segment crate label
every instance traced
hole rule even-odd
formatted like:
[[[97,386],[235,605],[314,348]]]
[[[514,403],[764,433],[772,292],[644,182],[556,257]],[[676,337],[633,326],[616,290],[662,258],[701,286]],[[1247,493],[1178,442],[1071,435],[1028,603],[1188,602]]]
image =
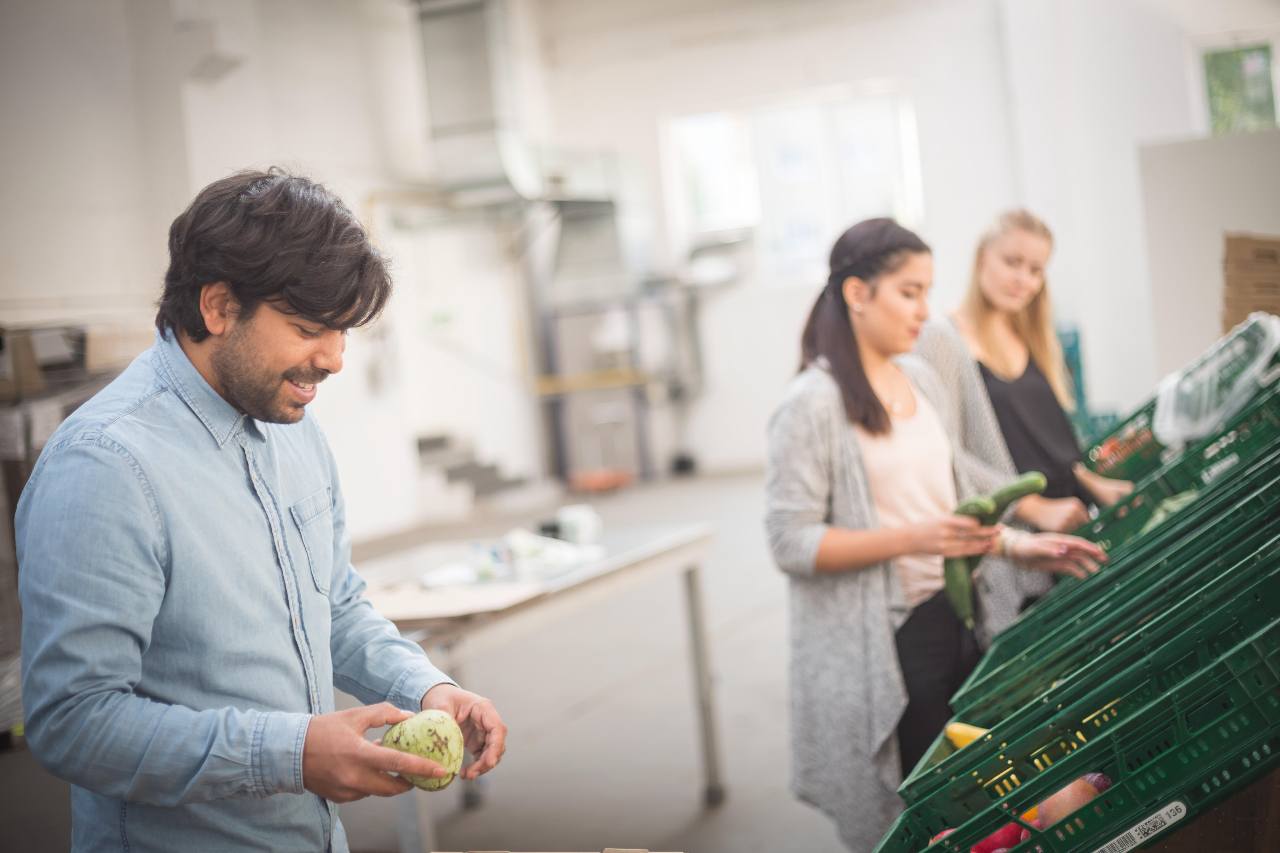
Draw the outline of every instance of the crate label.
[[[1186,805],[1179,801],[1174,801],[1145,819],[1101,848],[1096,849],[1095,853],[1119,853],[1137,848],[1187,815]]]
[[[1238,464],[1240,460],[1237,454],[1233,453],[1211,464],[1204,469],[1201,474],[1201,480],[1205,485],[1209,485],[1223,473],[1233,468]]]

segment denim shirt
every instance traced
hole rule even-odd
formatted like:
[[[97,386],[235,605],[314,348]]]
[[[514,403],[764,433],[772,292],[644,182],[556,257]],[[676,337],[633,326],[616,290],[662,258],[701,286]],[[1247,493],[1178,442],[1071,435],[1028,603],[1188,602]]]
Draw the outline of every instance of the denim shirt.
[[[366,703],[386,701],[416,712],[427,689],[448,679],[361,596],[366,585],[352,568],[342,498],[331,453],[313,417],[291,425],[264,424],[239,413],[209,386],[171,336],[162,336],[111,384],[67,419],[47,444],[18,503],[16,522],[20,582],[26,736],[37,759],[72,786],[74,851],[347,851],[347,842],[333,804],[303,789],[303,745],[311,715],[334,711],[334,684]]]

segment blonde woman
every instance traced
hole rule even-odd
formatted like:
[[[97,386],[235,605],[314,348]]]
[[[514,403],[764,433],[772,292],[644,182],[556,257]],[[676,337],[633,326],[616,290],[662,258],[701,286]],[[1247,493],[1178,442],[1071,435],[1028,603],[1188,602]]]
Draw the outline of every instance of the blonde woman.
[[[982,237],[977,248],[969,291],[953,321],[977,364],[1014,465],[1019,471],[1038,470],[1045,473],[1049,483],[1043,497],[1068,502],[1070,520],[1083,522],[1085,505],[1092,503],[1108,507],[1132,491],[1132,483],[1102,477],[1088,470],[1081,462],[1081,452],[1067,413],[1074,405],[1069,376],[1053,326],[1046,272],[1053,248],[1053,235],[1043,221],[1024,209],[1005,212]]]

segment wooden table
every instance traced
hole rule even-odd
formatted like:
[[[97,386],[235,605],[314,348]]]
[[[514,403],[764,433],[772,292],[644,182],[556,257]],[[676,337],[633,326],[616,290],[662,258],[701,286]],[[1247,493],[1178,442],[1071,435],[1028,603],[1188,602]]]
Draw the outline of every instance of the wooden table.
[[[423,645],[436,664],[456,678],[468,659],[502,647],[537,627],[570,619],[578,610],[655,578],[677,574],[683,577],[694,698],[697,706],[704,775],[703,803],[710,808],[720,804],[725,797],[716,732],[701,588],[701,566],[714,536],[707,525],[674,525],[606,531],[602,544],[604,557],[554,576],[426,590],[418,580],[425,571],[464,556],[475,544],[466,542],[436,543],[360,562],[356,568],[369,584],[367,595],[373,606],[396,624],[406,636]],[[415,791],[401,797],[399,833],[401,853],[417,853],[435,848],[434,825],[423,793]],[[479,790],[472,782],[464,791],[464,805],[479,805]]]

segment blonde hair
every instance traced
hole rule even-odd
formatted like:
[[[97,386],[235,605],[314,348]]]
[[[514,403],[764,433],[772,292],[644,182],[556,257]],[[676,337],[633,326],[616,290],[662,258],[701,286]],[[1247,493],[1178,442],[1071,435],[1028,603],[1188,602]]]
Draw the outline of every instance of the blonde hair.
[[[1059,402],[1068,411],[1074,410],[1075,404],[1071,379],[1067,370],[1060,343],[1053,326],[1047,276],[1043,276],[1041,289],[1026,307],[1012,318],[1014,331],[1027,347],[1030,355],[1046,378]],[[1053,243],[1053,234],[1044,222],[1025,209],[1016,209],[1002,213],[980,238],[975,254],[968,292],[961,306],[961,312],[971,321],[973,333],[989,357],[994,351],[987,330],[987,320],[996,310],[983,293],[979,282],[984,252],[997,239],[1014,231],[1025,231]],[[1008,367],[996,364],[998,368]]]

